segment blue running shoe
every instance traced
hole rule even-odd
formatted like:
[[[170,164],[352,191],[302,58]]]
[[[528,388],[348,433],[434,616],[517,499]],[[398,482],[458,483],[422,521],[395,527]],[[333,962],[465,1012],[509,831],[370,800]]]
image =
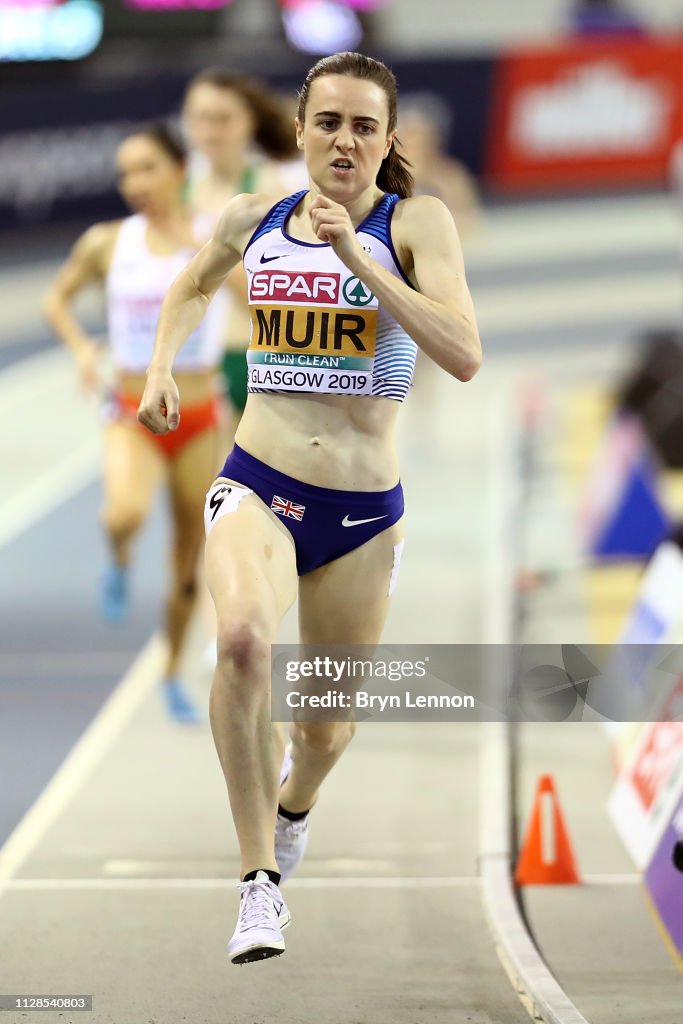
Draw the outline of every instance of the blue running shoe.
[[[128,573],[126,568],[115,565],[110,565],[106,569],[102,579],[100,598],[100,605],[102,614],[105,621],[111,624],[118,624],[125,618],[128,608]]]
[[[197,724],[203,722],[203,718],[177,678],[173,677],[163,680],[162,687],[168,715],[173,721],[183,724]]]

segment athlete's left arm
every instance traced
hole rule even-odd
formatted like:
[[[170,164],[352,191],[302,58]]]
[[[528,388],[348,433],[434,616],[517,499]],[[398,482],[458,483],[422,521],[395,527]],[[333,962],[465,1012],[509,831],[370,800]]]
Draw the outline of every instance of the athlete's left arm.
[[[412,289],[365,253],[359,242],[342,229],[343,218],[330,217],[323,230],[340,257],[377,297],[379,301],[433,361],[459,380],[468,381],[475,375],[481,363],[481,347],[472,300],[466,281],[461,245],[452,217],[443,203],[434,197],[424,196],[409,199],[397,206],[392,223],[392,238],[407,274],[417,290]]]

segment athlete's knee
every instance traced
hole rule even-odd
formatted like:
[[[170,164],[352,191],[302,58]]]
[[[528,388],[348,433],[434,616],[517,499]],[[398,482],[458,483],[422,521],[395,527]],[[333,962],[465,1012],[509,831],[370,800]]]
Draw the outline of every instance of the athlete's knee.
[[[177,573],[174,578],[172,584],[172,597],[184,601],[195,601],[198,591],[197,568],[193,566],[192,569]]]
[[[270,641],[264,628],[254,621],[244,618],[232,618],[218,622],[218,634],[217,649],[219,670],[227,670],[230,675],[245,678],[262,674],[269,675],[270,663]]]
[[[144,523],[147,515],[147,509],[141,505],[131,504],[127,505],[117,504],[111,504],[104,507],[101,514],[101,521],[109,534],[115,537],[125,537],[136,533]]]
[[[356,729],[356,724],[352,722],[298,722],[293,724],[293,743],[298,743],[313,751],[320,756],[331,756],[347,746],[354,736]]]

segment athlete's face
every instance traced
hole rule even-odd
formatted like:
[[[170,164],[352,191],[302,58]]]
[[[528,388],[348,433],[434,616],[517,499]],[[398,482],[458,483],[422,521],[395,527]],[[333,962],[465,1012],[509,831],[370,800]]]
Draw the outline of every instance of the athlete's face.
[[[185,175],[185,165],[175,159],[158,143],[153,138],[141,135],[128,138],[120,146],[117,153],[116,164],[119,191],[127,205],[135,211],[149,214],[157,212],[162,213],[172,207],[178,200]]]
[[[187,97],[183,113],[186,130],[191,146],[206,156],[211,163],[219,164],[223,161],[236,161],[253,140],[254,120],[246,101],[236,92],[206,83],[199,83],[192,87]]]
[[[348,201],[373,186],[382,161],[388,154],[394,133],[388,133],[388,101],[384,91],[377,83],[344,75],[324,75],[314,80],[310,87],[303,125],[297,119],[297,143],[304,152],[310,177],[323,193],[340,202]]]

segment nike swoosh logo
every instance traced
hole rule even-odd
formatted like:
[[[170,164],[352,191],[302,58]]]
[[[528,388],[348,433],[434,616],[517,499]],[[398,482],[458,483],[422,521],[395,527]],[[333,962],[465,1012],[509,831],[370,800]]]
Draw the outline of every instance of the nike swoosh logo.
[[[260,263],[263,264],[292,255],[289,253],[283,253],[272,256],[267,256],[263,253],[260,258]]]
[[[349,519],[347,514],[342,521],[342,526],[347,527],[364,524],[380,520],[387,517],[387,515],[363,519],[353,520]]]

